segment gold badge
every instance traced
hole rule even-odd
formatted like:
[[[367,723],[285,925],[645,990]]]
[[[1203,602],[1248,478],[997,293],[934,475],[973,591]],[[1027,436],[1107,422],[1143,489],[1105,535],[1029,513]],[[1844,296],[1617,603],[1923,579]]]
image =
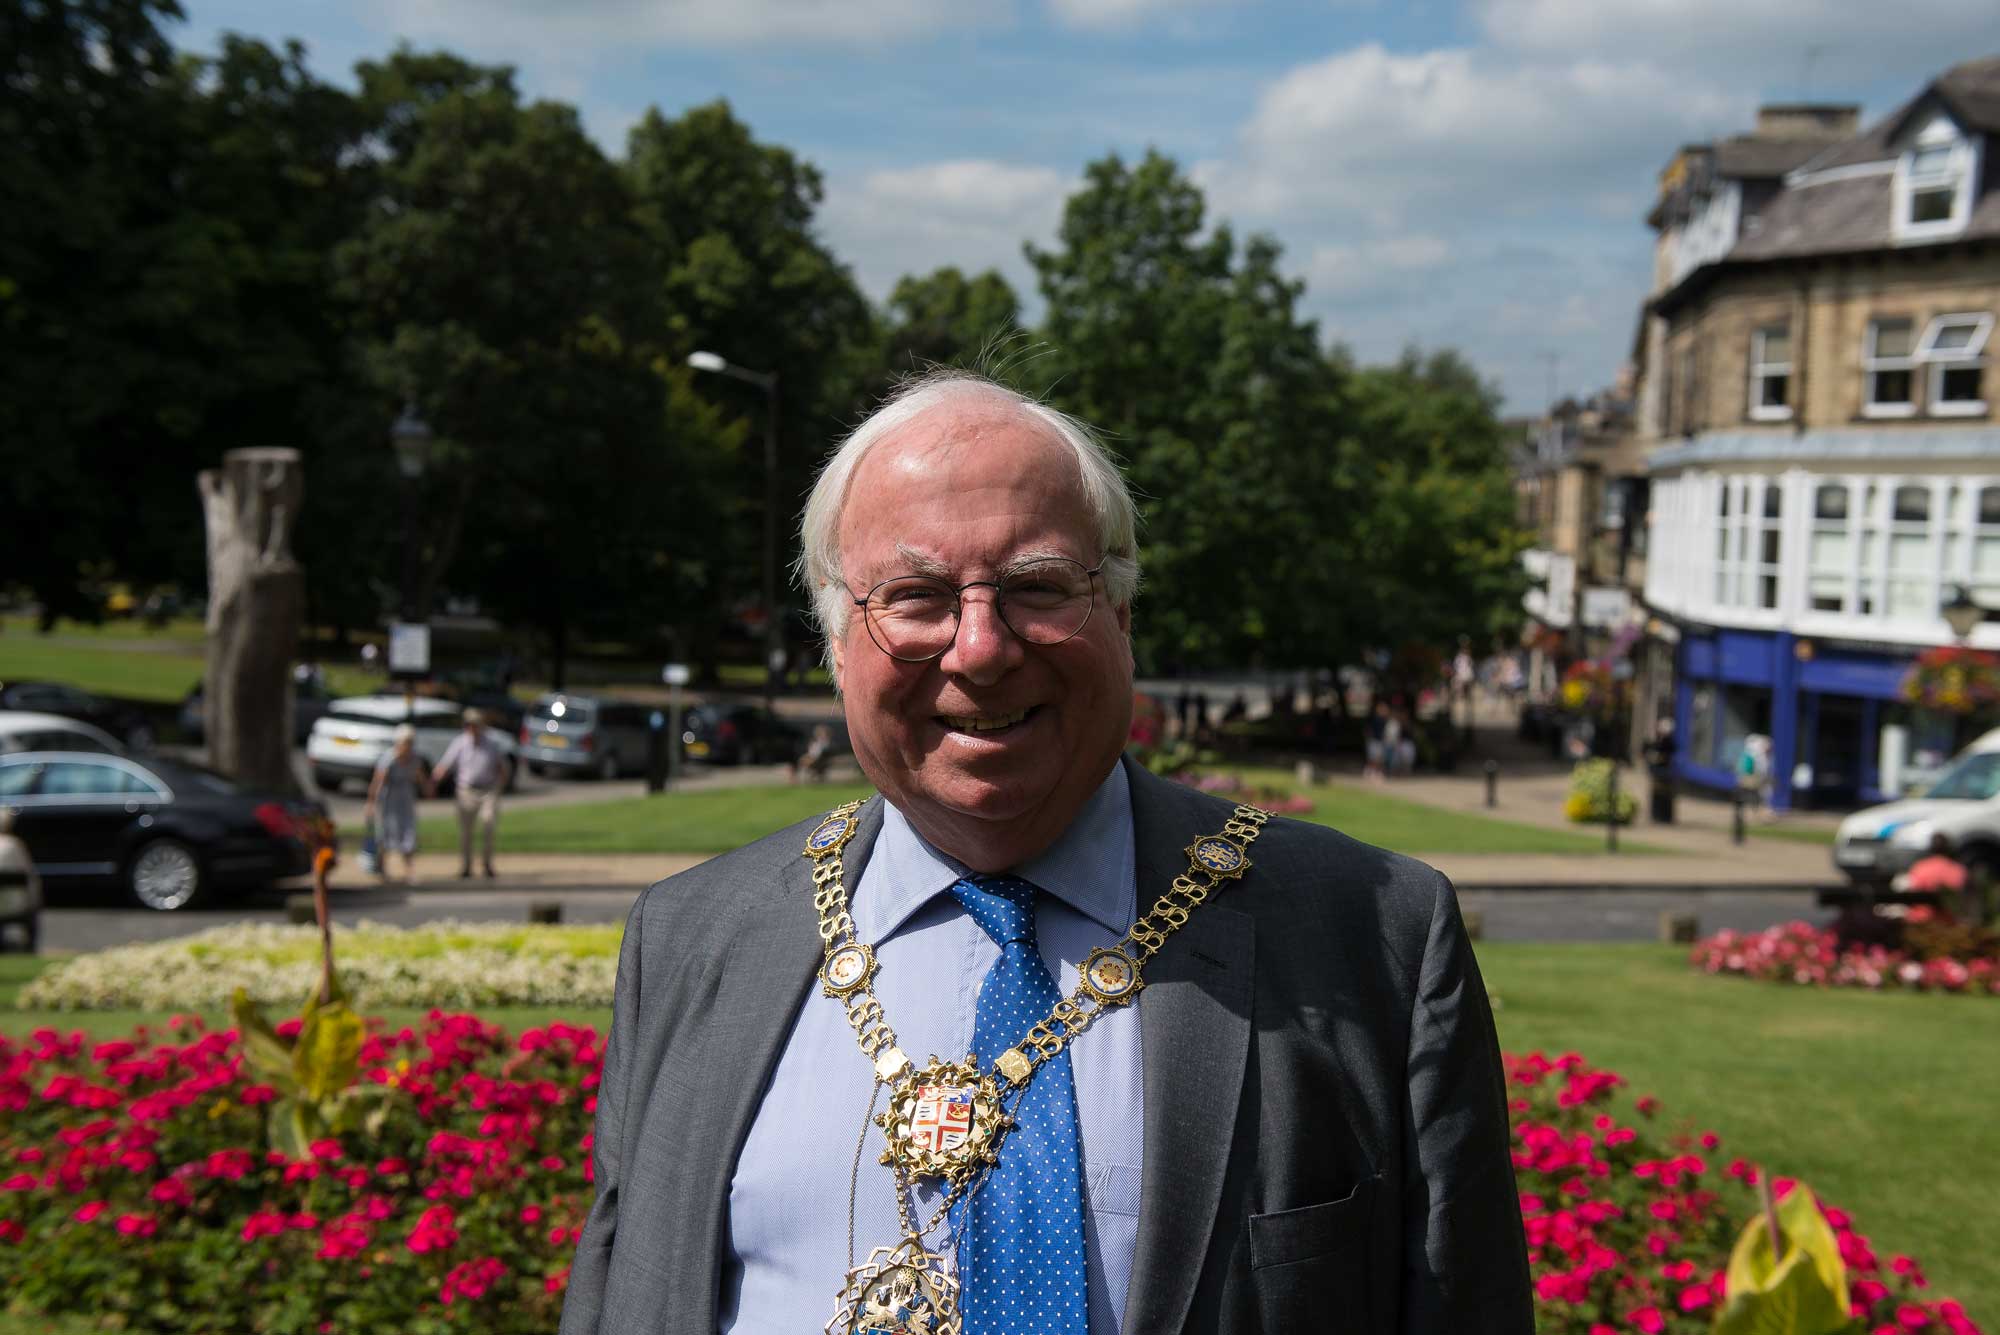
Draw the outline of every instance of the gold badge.
[[[1081,985],[1101,1004],[1106,1006],[1122,1004],[1133,998],[1143,985],[1138,965],[1122,950],[1115,948],[1100,948],[1091,952],[1084,960],[1079,972]]]
[[[807,855],[817,860],[839,852],[859,827],[853,811],[859,804],[855,803],[829,814],[809,835],[805,849]]]
[[[843,997],[870,982],[877,966],[872,947],[856,942],[850,942],[837,948],[827,955],[820,974],[824,994],[832,997]]]
[[[961,1335],[962,1325],[958,1308],[959,1286],[944,1258],[925,1249],[917,1238],[910,1238],[893,1248],[877,1247],[865,1263],[850,1270],[837,1300],[836,1312],[825,1328],[825,1335]]]
[[[1249,865],[1246,852],[1234,841],[1222,835],[1210,835],[1198,839],[1185,850],[1190,860],[1217,879],[1233,879],[1244,874]]]
[[[933,1055],[928,1064],[899,1083],[892,1092],[888,1109],[874,1119],[886,1132],[888,1143],[880,1162],[898,1164],[911,1178],[942,1177],[956,1185],[997,1160],[998,1142],[1014,1121],[1003,1109],[996,1081],[981,1072],[971,1055],[964,1062],[943,1062]]]

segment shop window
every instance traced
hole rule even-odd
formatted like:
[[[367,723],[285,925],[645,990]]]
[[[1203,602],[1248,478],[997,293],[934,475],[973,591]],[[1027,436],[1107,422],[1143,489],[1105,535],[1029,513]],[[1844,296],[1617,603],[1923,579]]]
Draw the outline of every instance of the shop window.
[[[1750,416],[1756,420],[1786,420],[1792,416],[1788,393],[1791,374],[1791,360],[1789,326],[1781,324],[1755,330],[1752,336],[1751,355]]]
[[[1722,706],[1715,764],[1734,773],[1741,760],[1746,738],[1753,733],[1769,736],[1771,713],[1771,693],[1768,688],[1745,686],[1728,686],[1723,689]]]
[[[1703,683],[1695,687],[1691,694],[1689,757],[1697,763],[1706,766],[1716,766],[1718,762],[1715,752],[1717,714],[1716,705],[1716,687]]]
[[[1915,338],[1913,321],[1907,318],[1887,318],[1870,321],[1863,353],[1864,389],[1863,414],[1869,416],[1910,416],[1914,411],[1913,386]]]

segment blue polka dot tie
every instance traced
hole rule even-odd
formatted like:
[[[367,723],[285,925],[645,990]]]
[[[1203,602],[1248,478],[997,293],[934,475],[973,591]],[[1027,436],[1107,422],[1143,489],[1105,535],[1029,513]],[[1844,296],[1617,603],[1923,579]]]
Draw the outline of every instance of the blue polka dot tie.
[[[1070,1054],[1067,1050],[1039,1067],[1014,1112],[1018,1124],[1004,1139],[998,1163],[972,1198],[959,1249],[964,1335],[1087,1335],[1086,1269],[1078,1118]],[[975,1016],[974,1051],[987,1069],[1002,1051],[1019,1043],[1034,1024],[1046,1018],[1061,993],[1036,948],[1034,885],[1015,877],[981,876],[957,881],[951,892],[1002,951],[982,982]]]

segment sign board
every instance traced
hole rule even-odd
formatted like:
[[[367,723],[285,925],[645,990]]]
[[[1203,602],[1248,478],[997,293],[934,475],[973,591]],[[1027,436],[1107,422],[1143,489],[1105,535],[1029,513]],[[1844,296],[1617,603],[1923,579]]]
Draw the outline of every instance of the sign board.
[[[690,679],[690,671],[688,665],[681,663],[669,663],[664,666],[662,676],[664,684],[677,687],[687,685]]]
[[[1631,604],[1629,591],[1618,587],[1587,588],[1583,591],[1580,621],[1586,627],[1609,629],[1621,626],[1629,619]]]
[[[396,622],[391,624],[389,636],[388,669],[392,675],[427,676],[431,668],[431,629],[427,623]]]

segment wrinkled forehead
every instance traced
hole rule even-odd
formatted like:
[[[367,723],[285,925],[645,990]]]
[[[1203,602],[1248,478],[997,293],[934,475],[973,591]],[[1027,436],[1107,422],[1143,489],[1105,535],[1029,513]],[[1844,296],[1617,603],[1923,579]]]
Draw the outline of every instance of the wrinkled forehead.
[[[857,546],[866,547],[875,559],[921,546],[942,519],[992,523],[1001,519],[1024,534],[1038,533],[1043,546],[1052,535],[1067,538],[1079,550],[1060,553],[1080,558],[1095,556],[1095,528],[1085,496],[1082,473],[1074,453],[1049,424],[1008,402],[943,403],[882,439],[860,460],[843,500],[839,532],[843,564],[860,555]]]

